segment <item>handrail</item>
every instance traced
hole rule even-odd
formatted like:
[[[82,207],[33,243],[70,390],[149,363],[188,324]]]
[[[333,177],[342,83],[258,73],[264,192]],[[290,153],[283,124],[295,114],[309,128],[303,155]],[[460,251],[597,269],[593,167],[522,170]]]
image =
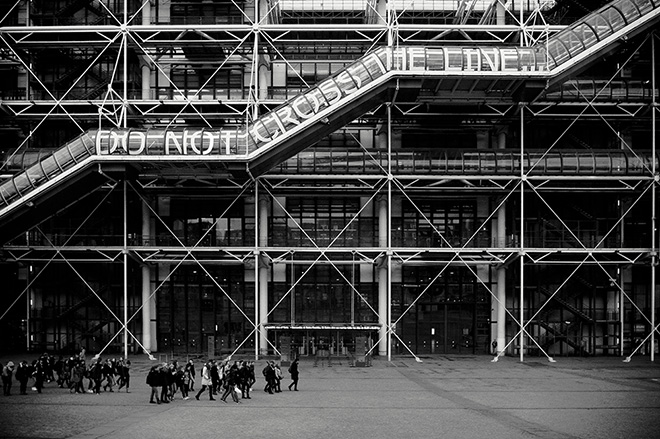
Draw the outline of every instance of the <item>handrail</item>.
[[[555,150],[548,152],[544,150],[526,150],[523,155],[523,172],[530,176],[564,175],[615,176],[651,176],[653,158],[650,151],[638,151],[634,153],[621,150]],[[392,173],[396,175],[406,174],[417,175],[423,174],[438,175],[520,175],[520,152],[511,150],[472,150],[416,149],[414,150],[393,150],[390,157]],[[388,153],[381,150],[340,150],[328,148],[314,148],[304,155],[297,156],[282,163],[270,172],[274,174],[317,175],[378,173],[388,168]],[[655,157],[656,167],[660,164],[660,153]]]

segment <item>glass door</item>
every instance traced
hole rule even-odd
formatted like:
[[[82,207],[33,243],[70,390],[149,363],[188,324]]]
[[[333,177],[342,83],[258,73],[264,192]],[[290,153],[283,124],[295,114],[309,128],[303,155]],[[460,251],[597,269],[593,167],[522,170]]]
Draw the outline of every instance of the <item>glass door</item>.
[[[448,353],[474,353],[474,306],[463,304],[445,304],[445,331],[446,335],[445,342],[445,351]]]

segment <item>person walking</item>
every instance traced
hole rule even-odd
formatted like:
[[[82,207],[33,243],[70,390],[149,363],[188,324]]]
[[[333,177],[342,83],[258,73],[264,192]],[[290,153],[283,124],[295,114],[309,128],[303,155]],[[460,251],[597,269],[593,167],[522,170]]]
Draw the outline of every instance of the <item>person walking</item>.
[[[14,369],[14,363],[11,361],[9,361],[6,366],[1,368],[2,369],[1,376],[2,374],[3,391],[4,396],[11,396],[11,391],[12,381]]]
[[[248,363],[241,361],[239,364],[239,371],[238,375],[239,387],[241,391],[241,399],[250,399],[250,388],[251,384],[250,373],[250,369]]]
[[[194,364],[194,361],[191,359],[189,359],[188,364],[190,372],[191,377],[189,390],[194,392],[194,386],[196,375]]]
[[[176,387],[180,390],[182,395],[182,399],[186,400],[189,399],[188,394],[188,383],[186,383],[185,375],[184,366],[178,366],[175,377],[175,383]]]
[[[44,360],[40,358],[39,360],[33,360],[33,370],[32,374],[33,374],[35,380],[33,390],[35,390],[39,393],[42,393],[43,386],[45,379],[45,367]]]
[[[130,381],[130,374],[131,360],[125,359],[120,362],[119,369],[119,375],[120,379],[118,382],[119,386],[117,391],[121,390],[125,386],[127,394],[129,393]]]
[[[103,390],[106,391],[113,392],[114,380],[115,374],[116,372],[115,367],[114,360],[107,359],[102,365],[101,368],[102,378],[102,382],[104,379],[106,383],[103,387]]]
[[[151,390],[150,403],[155,403],[160,404],[161,402],[159,396],[160,378],[159,369],[160,365],[155,365],[151,367],[146,379],[146,384],[150,386]]]
[[[221,389],[221,368],[216,361],[212,361],[210,372],[212,387],[213,395],[217,395]]]
[[[171,373],[169,367],[167,363],[162,363],[159,369],[159,376],[161,388],[161,393],[160,397],[161,403],[169,403],[171,399],[170,389],[170,385],[172,381]]]
[[[79,394],[85,393],[83,380],[85,373],[85,365],[84,361],[80,360],[76,360],[72,367],[71,371],[70,386],[70,392],[73,393]]]
[[[89,372],[89,376],[93,384],[93,393],[100,395],[101,385],[103,378],[103,363],[100,357],[99,357],[91,364]]]
[[[249,392],[254,384],[256,383],[255,369],[254,362],[249,362],[247,367],[248,371],[247,376],[248,374],[248,399],[250,399],[249,396]]]
[[[213,392],[211,376],[210,377],[212,363],[210,359],[204,366],[202,370],[201,379],[201,388],[195,397],[198,401],[200,396],[208,387],[209,391],[209,396],[210,400],[215,401],[215,398],[213,398]]]
[[[283,375],[279,364],[275,364],[274,366],[275,376],[275,390],[274,388],[275,393],[281,393],[281,381],[283,377]]]
[[[299,370],[298,365],[299,367],[299,361],[297,357],[291,364],[288,370],[291,376],[292,383],[288,386],[288,388],[291,392],[293,386],[293,390],[298,391],[298,390]]]
[[[223,394],[221,400],[226,403],[227,396],[231,395],[231,396],[235,403],[240,403],[235,389],[238,384],[239,373],[237,364],[235,363],[231,365],[226,375],[226,378],[224,383],[225,389]]]
[[[188,393],[192,391],[192,384],[194,380],[192,376],[192,371],[193,367],[191,363],[187,363],[183,371],[183,387],[185,394],[184,399],[188,399]]]
[[[16,373],[16,378],[20,384],[19,390],[21,395],[27,395],[27,384],[29,379],[32,374],[32,370],[27,361],[23,360],[17,368]]]
[[[266,382],[266,386],[264,388],[264,392],[271,394],[275,393],[273,391],[275,387],[275,372],[274,367],[271,361],[267,361],[266,365],[262,371],[264,377]]]

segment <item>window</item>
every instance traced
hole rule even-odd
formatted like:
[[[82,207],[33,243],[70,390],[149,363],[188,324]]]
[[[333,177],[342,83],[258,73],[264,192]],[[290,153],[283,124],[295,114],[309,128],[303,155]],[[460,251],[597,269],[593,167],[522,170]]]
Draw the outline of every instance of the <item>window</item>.
[[[473,235],[476,222],[476,203],[472,200],[420,200],[413,203],[408,200],[403,201],[403,226],[398,238],[394,236],[395,243],[400,241],[403,246],[422,247],[459,247],[465,245]],[[392,230],[395,235],[397,230]]]
[[[287,219],[288,235],[288,245],[297,246],[327,246],[331,244],[338,247],[355,245],[358,241],[359,219],[352,220],[359,210],[360,206],[359,198],[341,198],[312,199],[306,198],[287,198],[287,210],[292,217]]]

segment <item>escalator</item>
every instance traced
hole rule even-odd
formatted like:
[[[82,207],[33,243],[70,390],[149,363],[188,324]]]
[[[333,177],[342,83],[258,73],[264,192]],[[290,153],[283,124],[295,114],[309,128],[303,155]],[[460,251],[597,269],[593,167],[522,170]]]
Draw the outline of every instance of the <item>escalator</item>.
[[[56,192],[70,195],[74,191],[67,189],[84,176],[95,175],[99,182],[107,181],[101,172],[92,172],[95,164],[99,170],[109,165],[130,168],[133,164],[158,161],[179,162],[214,162],[237,178],[250,178],[264,173],[383,102],[391,101],[394,94],[407,92],[414,98],[424,80],[452,78],[503,78],[540,83],[559,83],[608,51],[613,51],[622,41],[646,30],[657,22],[660,11],[660,0],[618,0],[605,6],[557,34],[544,43],[528,48],[506,47],[380,47],[272,111],[261,116],[245,129],[239,130],[90,130],[0,185],[0,227],[4,228],[27,212],[44,206]]]

